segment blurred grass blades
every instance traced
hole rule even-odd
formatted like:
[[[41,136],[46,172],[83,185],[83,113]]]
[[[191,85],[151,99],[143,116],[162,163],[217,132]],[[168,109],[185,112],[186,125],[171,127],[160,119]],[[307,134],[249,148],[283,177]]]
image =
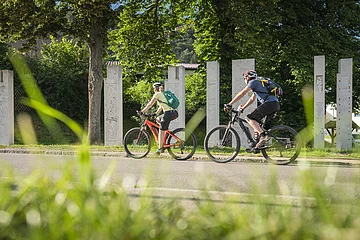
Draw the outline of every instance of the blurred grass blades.
[[[22,113],[17,116],[17,121],[22,139],[23,143],[26,145],[30,145],[34,144],[37,145],[37,140],[35,131],[33,125],[30,115],[23,113]]]
[[[25,91],[29,97],[31,99],[35,100],[44,104],[47,104],[46,101],[37,85],[31,72],[23,57],[19,54],[13,51],[10,51],[9,58],[20,79]],[[60,143],[65,143],[66,139],[63,134],[59,126],[54,119],[38,111],[38,115],[48,129],[50,134],[55,139]]]
[[[196,128],[204,118],[206,114],[206,113],[204,109],[199,109],[192,117],[188,122],[186,125],[186,127],[190,132],[194,132],[194,131]]]
[[[66,142],[66,140],[62,133],[56,119],[62,122],[76,134],[82,144],[79,150],[78,155],[80,166],[80,175],[84,184],[86,189],[90,188],[93,176],[92,165],[90,159],[90,155],[87,135],[80,126],[79,124],[61,112],[49,106],[46,101],[36,83],[29,68],[28,67],[24,59],[21,55],[11,51],[9,55],[10,60],[19,76],[26,92],[29,98],[22,99],[22,103],[27,105],[35,109],[49,131],[59,142]],[[25,140],[33,141],[33,139],[29,139],[29,135],[26,134],[22,137],[27,139]]]

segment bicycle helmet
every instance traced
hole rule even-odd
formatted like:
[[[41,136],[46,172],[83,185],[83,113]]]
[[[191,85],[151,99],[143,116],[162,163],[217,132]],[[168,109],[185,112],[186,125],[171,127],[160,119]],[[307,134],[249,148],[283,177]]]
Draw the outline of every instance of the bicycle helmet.
[[[153,84],[153,89],[157,89],[162,86],[162,83],[157,82]]]
[[[257,74],[255,70],[248,70],[246,71],[245,71],[243,75],[245,76],[243,77],[256,78],[257,76]]]

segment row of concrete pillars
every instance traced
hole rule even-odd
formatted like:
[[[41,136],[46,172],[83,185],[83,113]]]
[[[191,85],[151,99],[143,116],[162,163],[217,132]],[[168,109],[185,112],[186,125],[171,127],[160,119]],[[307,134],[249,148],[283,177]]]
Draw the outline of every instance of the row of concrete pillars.
[[[121,145],[123,136],[123,107],[122,68],[117,62],[108,62],[107,67],[107,77],[104,81],[104,101],[105,137],[104,142],[106,146]],[[339,116],[336,121],[336,147],[341,150],[352,149],[352,143],[352,58],[339,60],[339,71],[337,75],[337,116]],[[0,145],[9,145],[14,143],[14,113],[13,72],[8,70],[2,70],[0,73]],[[314,148],[324,148],[325,110],[325,56],[314,56]],[[207,73],[206,132],[219,124],[220,100],[220,67],[218,62],[215,61],[206,63]],[[186,72],[184,66],[169,66],[167,78],[164,80],[165,88],[174,92],[178,97],[181,103],[179,107],[179,118],[171,123],[171,128],[185,127],[185,78]],[[243,72],[249,69],[255,69],[255,59],[241,59],[232,61],[232,97],[246,86],[242,76]],[[256,102],[244,111],[245,115],[253,110],[257,107]],[[246,137],[240,133],[241,141],[245,146],[246,142]],[[244,105],[248,98],[246,96],[237,103]],[[227,97],[230,101],[231,96]]]

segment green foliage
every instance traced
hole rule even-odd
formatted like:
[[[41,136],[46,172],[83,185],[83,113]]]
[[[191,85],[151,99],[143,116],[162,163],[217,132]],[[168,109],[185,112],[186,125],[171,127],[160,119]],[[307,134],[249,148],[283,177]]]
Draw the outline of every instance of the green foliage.
[[[9,60],[7,55],[9,48],[10,47],[6,44],[0,42],[0,70],[11,70],[12,68],[12,67]]]
[[[167,65],[173,63],[174,59],[169,42],[169,33],[176,27],[177,19],[173,17],[177,13],[174,4],[170,4],[166,1],[157,1],[152,4],[146,1],[129,1],[119,16],[119,20],[118,29],[113,30],[110,34],[112,41],[110,47],[115,58],[120,61],[126,73],[124,80],[132,85],[137,81],[136,76],[137,73],[143,73],[142,78],[150,82],[161,76],[163,71],[167,68]]]
[[[174,38],[171,42],[171,47],[176,56],[176,60],[181,63],[197,63],[197,57],[193,47],[194,41],[195,39],[194,34],[194,30],[192,27],[182,26],[178,28],[181,31],[176,31],[172,34],[174,35],[173,39]]]
[[[88,110],[87,89],[87,74],[88,64],[87,57],[88,53],[83,45],[73,40],[63,40],[59,42],[53,39],[51,43],[43,45],[42,54],[42,59],[27,57],[26,61],[45,99],[48,104],[54,108],[63,112],[83,125],[86,122]],[[51,136],[43,124],[39,121],[38,116],[28,109],[24,107],[21,102],[21,98],[26,96],[23,85],[20,80],[16,71],[14,77],[14,87],[17,93],[15,100],[15,113],[16,115],[25,110],[31,115],[35,124],[35,130],[38,135],[38,139],[42,144],[59,143],[61,136]],[[67,139],[63,141],[78,142],[74,135],[61,125],[60,131],[67,135]]]
[[[259,0],[246,0],[242,1],[230,0],[214,1],[204,0],[192,1],[188,0],[164,1],[117,1],[113,0],[73,1],[4,0],[0,7],[0,42],[16,41],[22,39],[27,39],[25,47],[30,46],[37,39],[59,34],[86,42],[89,52],[90,85],[96,89],[94,98],[89,109],[90,117],[98,124],[93,128],[100,129],[100,109],[102,81],[102,49],[108,47],[108,37],[110,37],[108,59],[119,60],[124,70],[123,84],[125,96],[124,105],[135,107],[149,100],[152,94],[150,84],[165,79],[164,73],[168,65],[180,61],[192,62],[197,61],[204,66],[207,61],[220,61],[221,87],[220,105],[229,102],[231,94],[231,59],[256,58],[256,69],[260,75],[272,78],[283,87],[285,94],[281,101],[280,122],[299,130],[305,127],[307,123],[302,98],[302,88],[313,81],[313,56],[318,55],[326,55],[326,103],[335,102],[336,92],[336,75],[338,71],[338,59],[353,57],[353,107],[355,113],[360,105],[360,46],[359,42],[360,10],[359,1],[345,1],[331,0],[327,1],[301,0],[290,1],[284,0],[267,1]],[[205,105],[205,95],[198,95],[205,93],[205,74],[202,69],[195,75],[187,78],[187,115],[191,115]],[[54,74],[47,73],[55,80],[58,73],[66,77],[66,53],[63,59],[59,58],[52,63],[47,62],[46,68],[52,67]],[[64,84],[46,84],[46,91],[59,91],[58,98],[63,97]],[[86,108],[80,110],[64,107],[81,115],[72,117],[81,119]],[[34,60],[31,67],[38,72],[42,71],[43,66],[39,67]],[[82,65],[74,67],[81,77],[86,70],[77,67],[86,67]],[[6,64],[6,54],[1,54],[0,65]],[[52,106],[59,107],[55,99],[47,99]],[[63,64],[65,68],[55,67],[51,64]],[[126,112],[124,118],[129,118],[131,114]],[[55,51],[48,54],[57,56]],[[42,74],[44,81],[49,78]],[[5,49],[1,45],[0,54]],[[223,112],[220,119],[224,119]]]
[[[42,57],[38,71],[34,73],[36,79],[39,86],[44,93],[49,105],[64,112],[66,114],[72,118],[83,123],[87,119],[88,107],[87,79],[88,71],[88,51],[83,43],[73,40],[67,40],[63,37],[60,42],[54,39],[53,38],[51,44],[45,44],[41,52],[42,53]]]
[[[231,59],[256,58],[256,69],[260,75],[269,77],[277,81],[283,87],[285,95],[281,100],[281,112],[280,121],[298,130],[307,126],[301,96],[302,88],[309,83],[313,83],[313,57],[317,55],[326,55],[326,89],[328,93],[326,97],[326,103],[335,102],[337,63],[340,58],[352,57],[354,61],[354,93],[359,91],[359,45],[359,18],[353,17],[359,15],[360,11],[359,1],[344,2],[333,0],[325,2],[308,0],[287,1],[283,0],[271,1],[236,1],[232,0],[220,1],[198,1],[198,11],[194,12],[195,48],[200,62],[211,61],[220,61],[221,83],[221,92],[225,93],[226,99],[222,96],[220,102],[225,102],[229,100],[231,85]],[[357,110],[359,103],[359,94],[353,94],[353,107]]]
[[[8,43],[12,41],[25,40],[23,48],[28,49],[35,44],[35,40],[47,38],[50,35],[57,36],[58,34],[71,36],[85,42],[89,50],[89,74],[88,79],[89,87],[88,91],[89,99],[89,117],[88,126],[90,139],[93,144],[97,144],[101,142],[101,97],[103,76],[102,73],[102,67],[103,49],[107,43],[107,33],[108,29],[114,26],[114,19],[120,8],[117,1],[113,0],[95,0],[91,1],[83,0],[77,0],[59,1],[51,0],[47,1],[27,0],[5,0],[0,6],[1,17],[0,26],[0,41]]]
[[[118,19],[118,27],[109,33],[109,37],[111,40],[109,49],[111,49],[110,58],[119,60],[122,67],[124,75],[123,80],[124,94],[125,92],[124,104],[129,105],[140,104],[144,104],[148,102],[153,94],[151,84],[157,81],[162,83],[166,77],[164,73],[167,71],[168,66],[175,62],[175,55],[171,46],[171,42],[178,38],[180,34],[176,29],[185,13],[184,8],[187,6],[183,0],[171,1],[137,1],[133,0],[127,2],[123,7]],[[134,111],[129,114],[125,113],[125,118],[130,118],[134,113]]]
[[[190,117],[191,116],[199,109],[204,109],[206,105],[206,72],[200,65],[199,68],[194,74],[190,75],[186,75],[185,80],[185,84],[186,100],[185,104],[186,106],[186,111]]]

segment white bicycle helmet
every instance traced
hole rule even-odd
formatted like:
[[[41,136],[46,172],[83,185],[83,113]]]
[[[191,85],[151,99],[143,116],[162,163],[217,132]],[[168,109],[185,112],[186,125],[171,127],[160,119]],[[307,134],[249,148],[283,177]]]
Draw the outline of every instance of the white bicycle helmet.
[[[153,89],[157,89],[162,86],[162,83],[157,82],[153,84]]]
[[[243,75],[245,76],[243,77],[256,78],[257,76],[257,74],[255,70],[248,70],[246,71],[245,71]]]

